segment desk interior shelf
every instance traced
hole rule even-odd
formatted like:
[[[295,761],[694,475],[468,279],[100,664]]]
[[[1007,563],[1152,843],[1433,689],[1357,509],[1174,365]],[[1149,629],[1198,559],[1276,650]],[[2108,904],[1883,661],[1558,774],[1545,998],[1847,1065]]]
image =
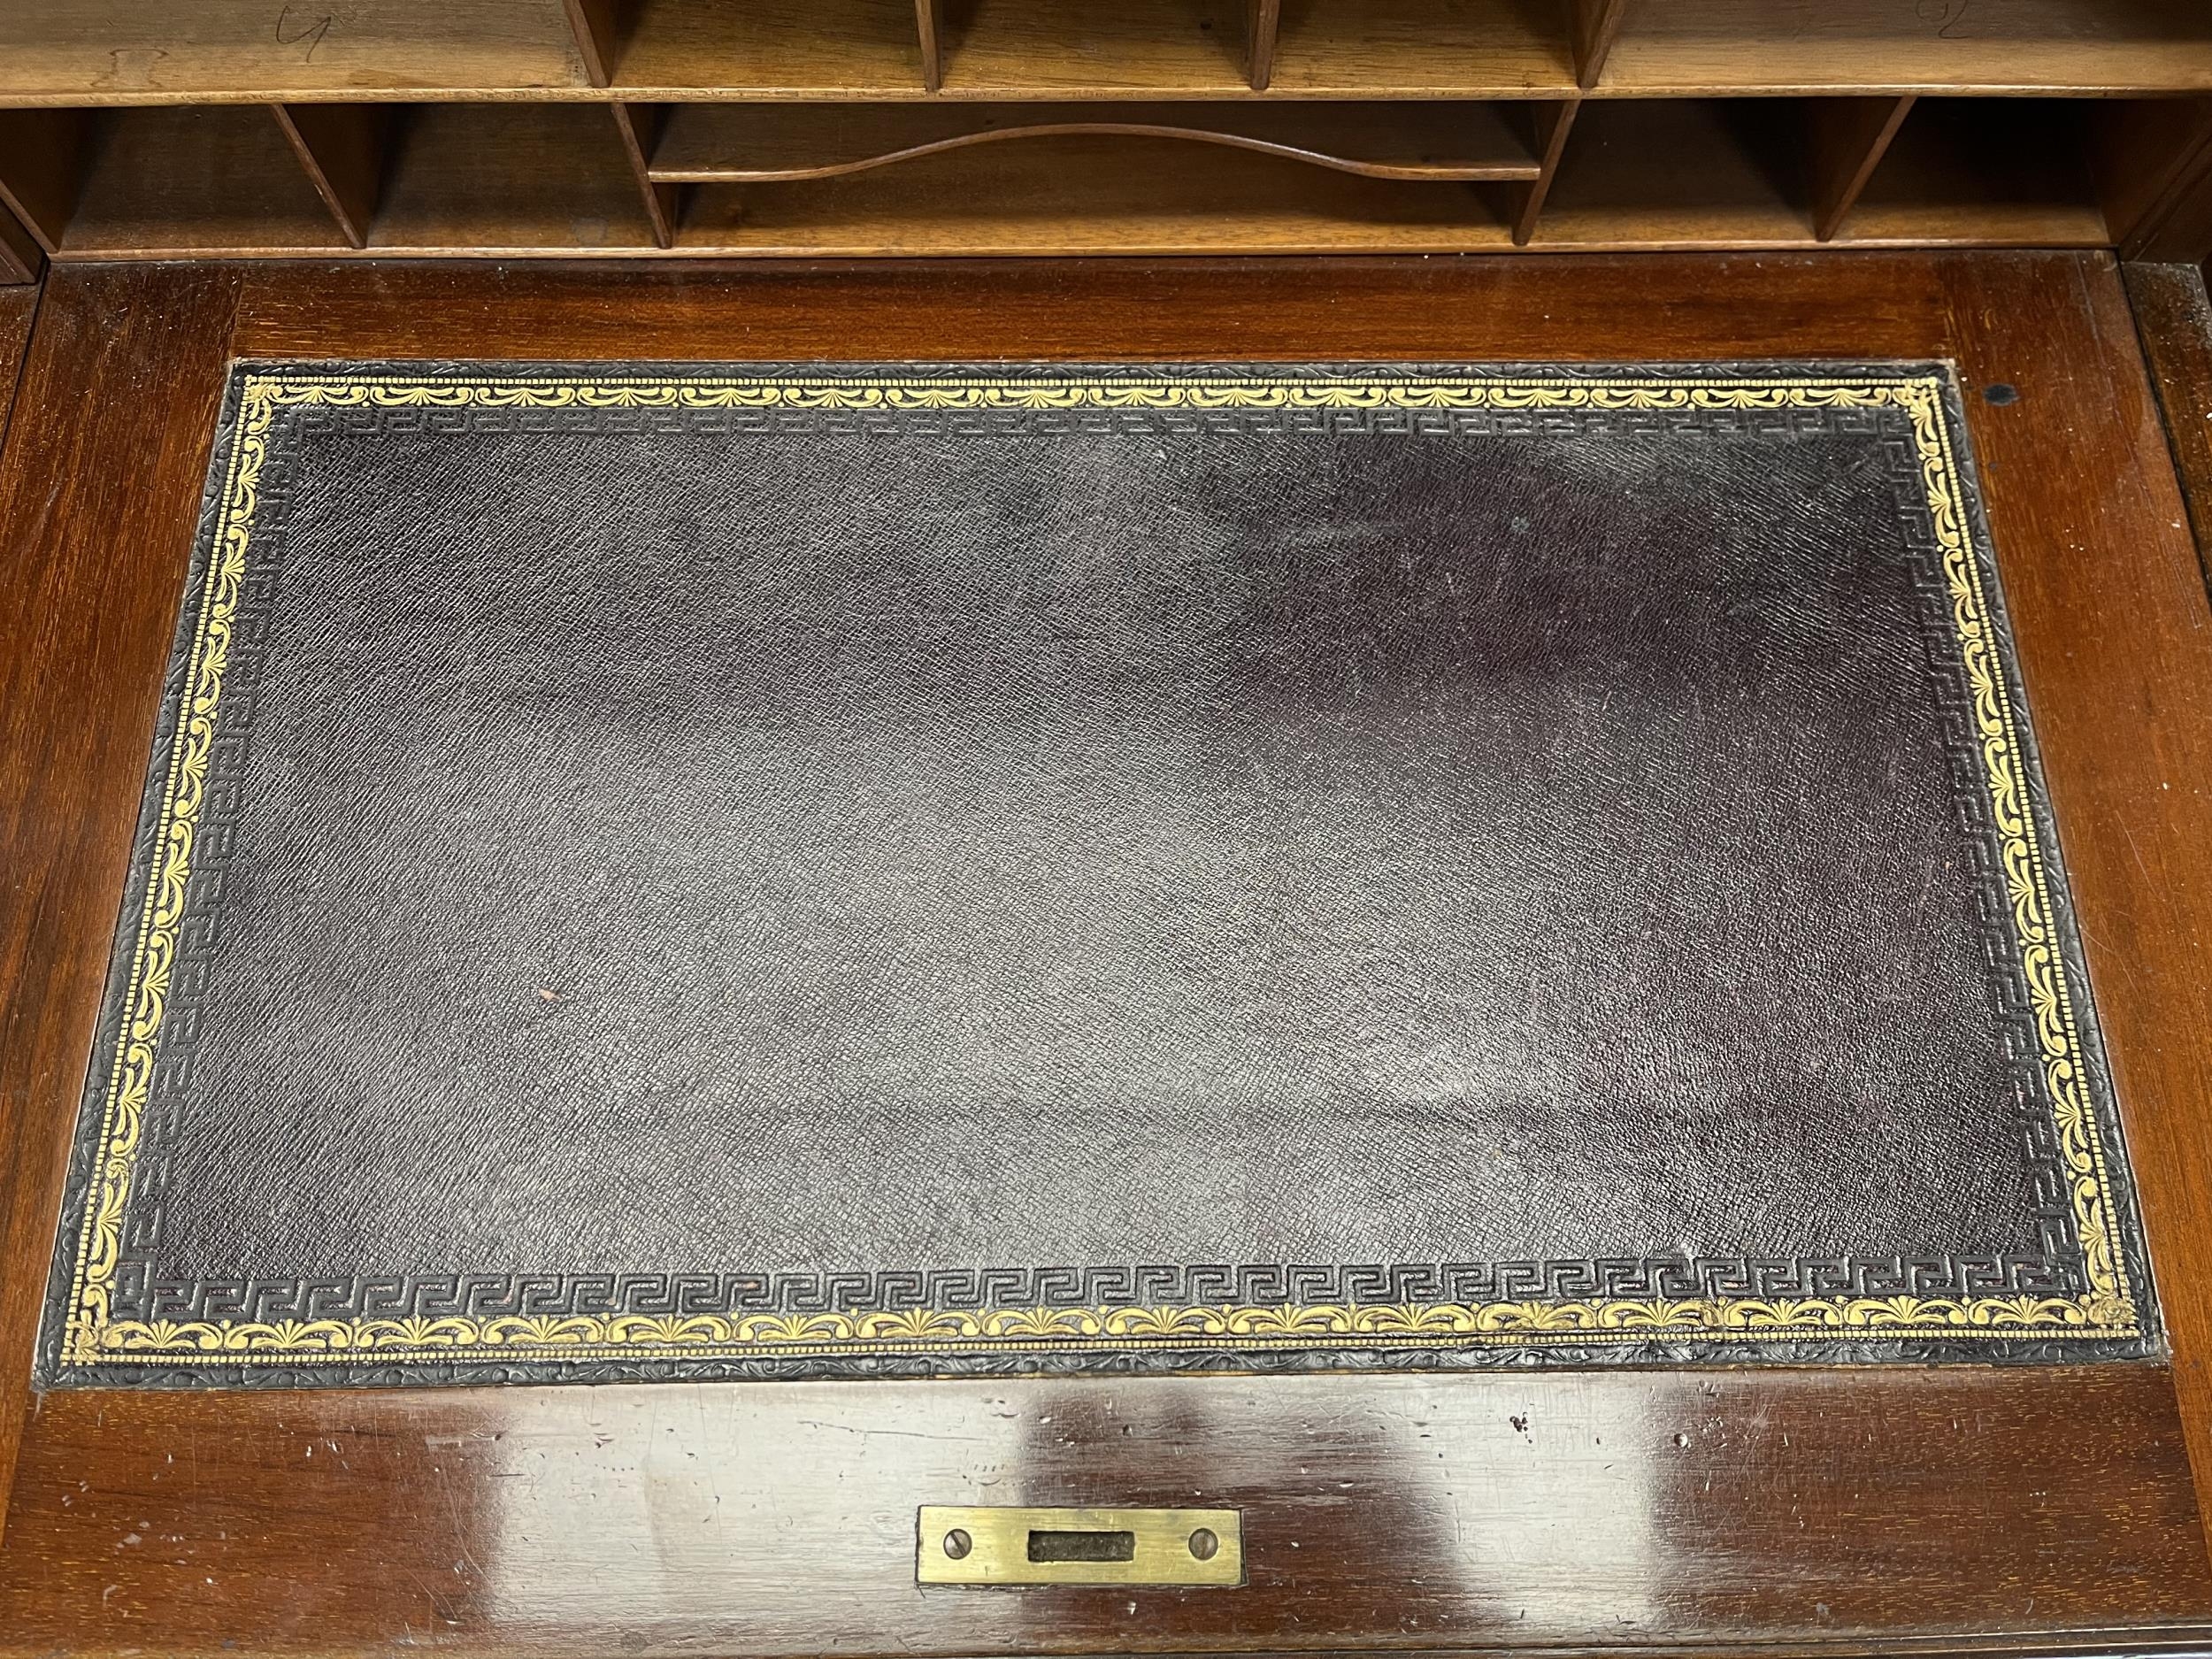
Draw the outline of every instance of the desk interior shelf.
[[[27,280],[48,260],[228,257],[1410,251],[1932,245],[2154,248],[2212,180],[2212,9],[2195,0],[374,0],[324,12],[224,0],[154,9],[122,0],[62,0],[0,14],[0,279]]]

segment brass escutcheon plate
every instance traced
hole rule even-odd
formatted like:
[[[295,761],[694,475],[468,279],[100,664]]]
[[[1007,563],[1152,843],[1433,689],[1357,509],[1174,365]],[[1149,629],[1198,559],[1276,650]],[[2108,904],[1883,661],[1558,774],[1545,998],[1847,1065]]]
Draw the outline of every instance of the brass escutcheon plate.
[[[918,1511],[917,1578],[921,1584],[977,1586],[1049,1585],[1234,1586],[1245,1580],[1240,1512],[1235,1509],[924,1506]]]

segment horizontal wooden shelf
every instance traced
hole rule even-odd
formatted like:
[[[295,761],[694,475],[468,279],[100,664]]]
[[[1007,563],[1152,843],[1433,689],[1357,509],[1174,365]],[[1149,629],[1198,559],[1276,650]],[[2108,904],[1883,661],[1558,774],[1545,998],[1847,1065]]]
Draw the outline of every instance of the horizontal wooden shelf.
[[[1841,241],[1904,245],[2004,243],[2026,246],[2094,247],[2112,241],[2093,165],[2093,126],[2101,111],[2061,99],[1992,104],[1972,100],[1922,98],[1914,105],[1840,226]]]
[[[1248,98],[1256,84],[1289,97],[1439,98],[1893,93],[2212,93],[2212,7],[2200,0],[357,0],[329,7],[217,0],[158,6],[134,0],[39,0],[0,9],[0,104],[470,98],[695,100],[719,98],[924,99],[1083,101],[1122,97]]]
[[[581,54],[561,0],[346,0],[345,4],[280,5],[265,0],[25,0],[0,7],[0,104],[39,96],[66,101],[188,100],[212,94],[358,97],[373,91],[407,95],[489,88],[518,91],[587,86]]]
[[[1414,180],[1533,180],[1540,171],[1525,110],[1495,104],[1248,104],[1218,105],[1171,104],[887,105],[856,109],[793,104],[680,105],[667,114],[648,169],[651,180],[672,183],[786,181],[857,173],[973,145],[1081,135],[1155,138],[1240,148],[1374,178]]]
[[[501,104],[223,105],[0,112],[0,194],[29,234],[57,259],[334,254],[773,254],[1479,251],[1524,243],[1540,250],[1924,244],[2097,246],[2124,242],[2188,170],[2212,167],[2212,102],[1866,97],[1445,104]]]
[[[938,0],[943,90],[951,95],[983,97],[1076,97],[1094,90],[1121,94],[1170,91],[1187,96],[1234,94],[1248,91],[1247,33],[1241,0]]]
[[[1269,87],[1272,92],[1292,96],[1512,97],[1539,93],[1568,94],[1577,88],[1577,76],[1566,0],[1526,4],[1520,0],[1283,0]]]
[[[1347,243],[1399,251],[1454,251],[1508,246],[1510,218],[1496,188],[1471,183],[1379,180],[1239,150],[1155,140],[1071,136],[952,150],[896,167],[810,182],[699,187],[675,236],[676,251],[867,255],[989,251],[1018,254],[1124,254],[1167,252],[1329,251]]]
[[[456,104],[422,106],[400,123],[383,191],[367,237],[372,253],[436,253],[466,250],[521,254],[649,249],[656,242],[642,197],[623,154],[620,136],[607,110],[589,106]]]
[[[54,0],[0,16],[0,280],[27,280],[44,259],[181,257],[1417,251],[1925,245],[2111,246],[2184,257],[2212,223],[2212,0],[362,0],[328,12],[203,0],[162,9],[123,0]]]
[[[1786,246],[1812,242],[1815,229],[1802,179],[1799,106],[1766,101],[1670,100],[1590,104],[1578,115],[1532,241],[1538,247],[1614,246],[1626,236],[1653,246]]]
[[[1601,88],[1617,93],[1937,92],[2212,92],[2212,6],[2202,0],[1633,0],[1607,63]]]
[[[299,164],[271,109],[251,105],[107,110],[86,117],[78,160],[81,180],[58,239],[58,255],[73,257],[182,257],[243,253],[335,251],[345,247],[345,238]]]
[[[926,96],[914,0],[640,0],[616,19],[609,49],[611,79],[623,88],[655,88],[676,96],[726,96],[855,99]]]

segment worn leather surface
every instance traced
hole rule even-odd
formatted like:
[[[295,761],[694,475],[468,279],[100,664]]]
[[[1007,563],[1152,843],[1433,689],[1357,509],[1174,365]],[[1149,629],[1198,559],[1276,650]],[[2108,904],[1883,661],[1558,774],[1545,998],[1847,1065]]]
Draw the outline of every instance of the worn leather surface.
[[[1538,1300],[1593,1294],[2070,1294],[2083,1274],[1962,670],[1910,437],[1897,410],[1671,412],[361,409],[281,410],[270,445],[118,1299],[137,1317],[265,1321],[378,1310],[661,1308],[680,1279],[689,1308]],[[1693,1332],[1635,1348],[1271,1349],[1269,1359],[2078,1357],[2151,1341],[1700,1343]],[[49,1381],[418,1380],[488,1373],[334,1357],[324,1371],[59,1365],[50,1333]],[[2133,1258],[2133,1222],[2078,962],[2068,957]],[[645,1367],[546,1361],[490,1375],[742,1372],[728,1358]],[[81,1147],[50,1324],[91,1176]],[[1113,1362],[1208,1363],[1232,1341]],[[1094,1348],[1019,1363],[1101,1363]]]

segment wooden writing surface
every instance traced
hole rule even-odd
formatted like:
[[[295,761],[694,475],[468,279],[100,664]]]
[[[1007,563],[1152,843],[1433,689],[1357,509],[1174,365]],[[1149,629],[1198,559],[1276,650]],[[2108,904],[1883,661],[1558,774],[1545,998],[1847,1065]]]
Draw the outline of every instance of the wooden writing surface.
[[[2212,1469],[2212,1168],[2201,1125],[2211,1062],[2212,618],[2116,271],[2108,255],[1872,255],[1557,261],[807,265],[763,272],[187,266],[65,270],[48,287],[0,472],[0,558],[17,603],[0,623],[0,1004],[6,1230],[0,1265],[0,1444],[14,1453],[0,1563],[0,1639],[16,1651],[341,1652],[421,1641],[463,1652],[1221,1652],[1400,1647],[1977,1645],[2020,1650],[2177,1642],[2212,1627],[2212,1599],[2189,1463]],[[1786,357],[1953,358],[1970,394],[1973,438],[2142,1197],[2174,1360],[2078,1368],[1509,1373],[1461,1377],[1043,1380],[238,1394],[88,1391],[32,1397],[23,1385],[59,1186],[219,388],[229,357],[1655,359]],[[972,1502],[1243,1508],[1249,1581],[1242,1589],[971,1591],[913,1584],[916,1508]]]

